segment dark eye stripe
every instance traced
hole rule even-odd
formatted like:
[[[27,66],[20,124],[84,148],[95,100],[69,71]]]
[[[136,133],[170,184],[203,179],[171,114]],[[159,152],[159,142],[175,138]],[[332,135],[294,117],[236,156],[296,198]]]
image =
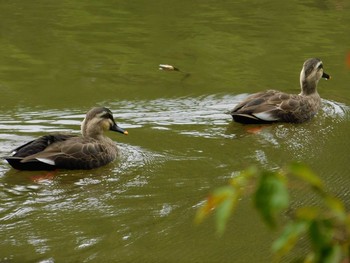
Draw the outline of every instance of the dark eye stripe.
[[[109,119],[113,120],[113,115],[107,112],[108,113],[106,113],[100,117],[103,117],[101,118]]]
[[[319,64],[318,69],[319,69],[323,68],[323,64],[321,64],[323,63]]]

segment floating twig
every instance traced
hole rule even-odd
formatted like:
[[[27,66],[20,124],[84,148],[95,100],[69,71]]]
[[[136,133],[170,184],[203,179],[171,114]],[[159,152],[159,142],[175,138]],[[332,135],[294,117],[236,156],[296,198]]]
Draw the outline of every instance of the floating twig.
[[[180,72],[184,74],[184,76],[181,81],[182,81],[191,75],[189,74],[191,73],[187,73],[182,71],[178,68],[168,64],[160,64],[159,66],[159,70],[170,71],[176,71]]]
[[[179,69],[171,65],[165,64],[160,64],[159,66],[159,70],[172,71],[180,71]]]

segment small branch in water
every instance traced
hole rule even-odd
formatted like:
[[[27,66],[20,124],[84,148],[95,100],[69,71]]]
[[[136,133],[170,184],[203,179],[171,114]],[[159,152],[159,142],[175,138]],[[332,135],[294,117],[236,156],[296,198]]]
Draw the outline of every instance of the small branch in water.
[[[171,65],[165,64],[160,64],[159,66],[159,70],[170,71],[176,71],[180,72],[184,74],[184,78],[183,76],[182,81],[191,75],[189,74],[191,73],[187,73],[182,71],[178,68]]]
[[[159,70],[172,71],[180,71],[179,69],[171,65],[165,64],[160,64],[159,66]]]

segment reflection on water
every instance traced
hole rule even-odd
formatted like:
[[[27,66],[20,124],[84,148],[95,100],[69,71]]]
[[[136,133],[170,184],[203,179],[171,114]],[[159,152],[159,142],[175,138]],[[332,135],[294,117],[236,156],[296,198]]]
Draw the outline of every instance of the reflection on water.
[[[13,211],[4,210],[3,219],[25,217],[33,211],[26,202],[22,209],[10,198],[16,196],[31,195],[42,188],[54,186],[58,183],[71,184],[78,187],[87,187],[100,184],[114,184],[113,188],[101,199],[128,192],[133,188],[137,189],[148,184],[152,173],[156,173],[169,163],[196,160],[212,160],[214,167],[216,162],[223,172],[223,178],[232,176],[232,167],[222,164],[223,155],[230,153],[224,147],[232,142],[232,152],[237,162],[257,163],[267,168],[274,168],[282,166],[280,161],[284,155],[297,160],[314,159],[323,150],[329,139],[337,134],[337,123],[342,123],[349,119],[349,108],[342,104],[330,101],[324,100],[322,108],[318,115],[310,122],[301,125],[287,124],[257,125],[258,132],[250,133],[249,127],[232,122],[230,116],[224,113],[241,100],[246,95],[232,96],[213,95],[198,97],[186,97],[174,99],[161,99],[149,101],[123,101],[109,104],[121,126],[130,129],[130,136],[118,144],[122,154],[117,162],[94,171],[61,171],[56,174],[46,174],[42,172],[23,174],[12,169],[3,161],[0,166],[1,176],[5,178],[2,187],[3,200],[9,200],[7,208],[12,207]],[[19,109],[14,116],[0,116],[0,139],[2,143],[0,153],[3,157],[12,149],[36,137],[49,132],[70,132],[79,133],[79,125],[84,116],[81,112],[65,110],[29,112],[24,109]],[[76,206],[74,202],[75,198],[82,198],[70,194],[67,200],[65,190],[56,190],[36,194],[36,198],[40,198],[42,203],[52,200],[57,209],[68,209],[88,207],[105,207],[96,200],[86,197],[87,204]],[[166,145],[147,149],[147,142],[156,140],[159,136],[165,144],[168,135],[176,136],[177,147],[170,141],[171,149]],[[209,157],[206,148],[206,144],[212,142],[205,139],[217,141],[220,147],[216,152],[212,150]],[[170,204],[163,204],[158,214],[162,216],[172,209]],[[198,138],[198,142],[187,143],[191,137]],[[132,194],[129,198],[136,198],[145,194]],[[151,130],[152,136],[147,135]],[[121,137],[114,137],[117,141]],[[277,150],[282,149],[282,154]],[[245,144],[249,139],[249,145]],[[340,150],[339,155],[344,154]]]
[[[231,117],[225,113],[232,108],[247,95],[229,96],[214,96],[208,96],[196,98],[191,98],[187,97],[174,99],[163,99],[148,101],[137,101],[133,103],[128,101],[111,104],[114,106],[123,109],[118,116],[126,120],[131,127],[152,126],[149,128],[158,129],[167,129],[171,126],[181,125],[181,127],[186,127],[194,125],[206,125],[208,130],[208,134],[199,133],[193,130],[193,133],[187,131],[182,128],[180,132],[186,134],[196,136],[200,136],[219,137],[224,136],[220,127],[227,126]],[[316,125],[321,125],[326,119],[330,119],[334,122],[340,122],[345,120],[347,116],[348,107],[342,104],[330,101],[323,100],[322,108],[318,115],[315,119]],[[195,126],[195,130],[199,127]],[[236,126],[240,126],[238,123]]]
[[[134,129],[145,127],[156,130],[172,130],[179,134],[209,138],[235,137],[244,135],[244,127],[252,127],[238,124],[231,122],[231,116],[225,113],[233,107],[247,95],[229,96],[211,95],[213,96],[193,97],[187,97],[172,99],[160,99],[148,101],[129,101],[113,102],[108,106],[114,113],[116,120],[123,128]],[[59,110],[55,111],[35,111],[28,112],[27,109],[19,109],[15,116],[7,115],[0,116],[0,139],[5,142],[0,152],[5,153],[9,146],[14,144],[19,145],[31,138],[28,134],[36,134],[39,136],[46,133],[63,132],[67,132],[80,133],[80,124],[85,115],[80,112],[63,111]],[[279,124],[273,125],[275,132],[274,137],[281,139],[286,139],[290,137],[301,138],[301,137],[308,138],[312,136],[313,131],[317,129],[320,134],[327,135],[333,128],[329,123],[338,123],[348,119],[349,108],[343,104],[331,101],[323,100],[322,108],[318,114],[311,122],[304,125],[297,125]],[[260,134],[273,145],[277,145],[279,143],[269,135]]]
[[[217,139],[221,138],[232,139],[237,139],[255,135],[255,142],[263,152],[269,148],[279,148],[284,147],[298,156],[310,154],[309,147],[322,147],[322,142],[332,135],[337,123],[341,123],[348,119],[349,108],[342,104],[331,101],[323,100],[322,108],[316,117],[310,122],[300,125],[282,124],[246,126],[231,122],[231,115],[224,114],[247,95],[229,96],[212,95],[199,97],[187,97],[172,99],[160,99],[148,101],[130,101],[112,102],[109,106],[114,113],[119,125],[131,131],[130,137],[139,136],[135,131],[133,135],[133,130],[142,129],[152,130],[155,135],[170,131],[180,136]],[[2,142],[1,155],[5,155],[12,149],[42,134],[53,132],[67,132],[80,133],[80,123],[84,117],[84,113],[66,110],[29,112],[24,109],[19,109],[14,116],[0,116],[0,138]],[[161,153],[147,152],[146,150],[121,144],[121,148],[124,155],[115,172],[122,174],[130,168],[143,166],[147,167],[148,163],[155,164],[160,158],[178,158],[167,152],[168,156],[163,156],[165,151]],[[121,137],[112,137],[118,141]],[[128,140],[123,138],[123,142],[127,143]],[[256,128],[257,132],[250,133]],[[6,170],[2,165],[1,170]]]
[[[231,108],[233,103],[238,102],[237,97],[231,96],[215,97],[217,96],[207,96],[205,97],[194,98],[188,97],[173,99],[160,99],[148,101],[137,101],[133,103],[128,101],[124,102],[119,102],[115,104],[118,108],[123,108],[124,110],[120,116],[126,119],[131,120],[140,125],[152,124],[156,129],[158,126],[182,125],[205,124],[224,124],[227,118],[224,114],[227,109]]]
[[[224,114],[247,95],[243,94],[238,96],[218,95],[166,99],[107,102],[105,106],[112,110],[120,126],[129,129],[129,136],[108,135],[118,142],[121,154],[117,161],[104,167],[89,171],[22,172],[13,170],[4,161],[0,165],[0,197],[2,205],[0,212],[0,231],[3,237],[3,245],[15,259],[14,255],[37,255],[36,260],[51,260],[44,255],[55,255],[55,260],[65,261],[73,256],[58,252],[72,247],[83,258],[92,260],[100,257],[101,248],[112,251],[117,249],[124,258],[144,259],[143,249],[131,253],[130,248],[147,246],[149,242],[157,246],[159,238],[166,243],[189,238],[195,234],[196,239],[214,232],[212,228],[194,234],[192,221],[195,208],[206,193],[216,185],[223,184],[245,166],[253,164],[270,169],[280,168],[291,159],[318,163],[320,170],[325,170],[321,164],[330,157],[319,153],[329,149],[342,133],[341,128],[349,119],[349,108],[341,103],[325,100],[319,113],[312,121],[302,124],[243,125],[232,122],[231,115]],[[5,155],[12,149],[36,137],[49,132],[72,132],[78,134],[84,114],[78,110],[38,110],[18,109],[14,115],[9,114],[0,116],[0,155]],[[244,229],[230,229],[240,240],[253,238]],[[343,184],[341,179],[331,178],[327,180],[335,185]],[[347,150],[346,147],[337,151],[339,161]],[[209,244],[219,251],[221,242],[214,241]],[[169,253],[168,249],[158,250],[159,256]],[[179,249],[186,251],[188,244],[178,244]],[[109,253],[107,259],[116,260],[115,253]],[[266,236],[258,239],[265,245]],[[239,220],[246,224],[244,214]],[[345,176],[345,171],[339,171],[339,176]],[[226,236],[228,242],[236,242]],[[226,256],[215,256],[224,260]]]

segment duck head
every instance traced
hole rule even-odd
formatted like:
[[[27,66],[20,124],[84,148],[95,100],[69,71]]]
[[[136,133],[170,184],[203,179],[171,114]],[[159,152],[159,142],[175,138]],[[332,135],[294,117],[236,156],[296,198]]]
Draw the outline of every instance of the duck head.
[[[86,116],[81,125],[81,130],[83,137],[87,137],[96,138],[103,136],[103,133],[108,130],[115,131],[127,135],[128,133],[127,131],[119,127],[114,120],[112,112],[108,108],[102,107],[96,107],[87,112]]]
[[[328,74],[324,72],[323,68],[323,64],[321,60],[317,58],[310,58],[304,62],[303,67],[300,74],[300,83],[302,91],[301,94],[304,95],[308,95],[317,92],[316,88],[318,83],[321,78],[329,79],[331,78]]]

